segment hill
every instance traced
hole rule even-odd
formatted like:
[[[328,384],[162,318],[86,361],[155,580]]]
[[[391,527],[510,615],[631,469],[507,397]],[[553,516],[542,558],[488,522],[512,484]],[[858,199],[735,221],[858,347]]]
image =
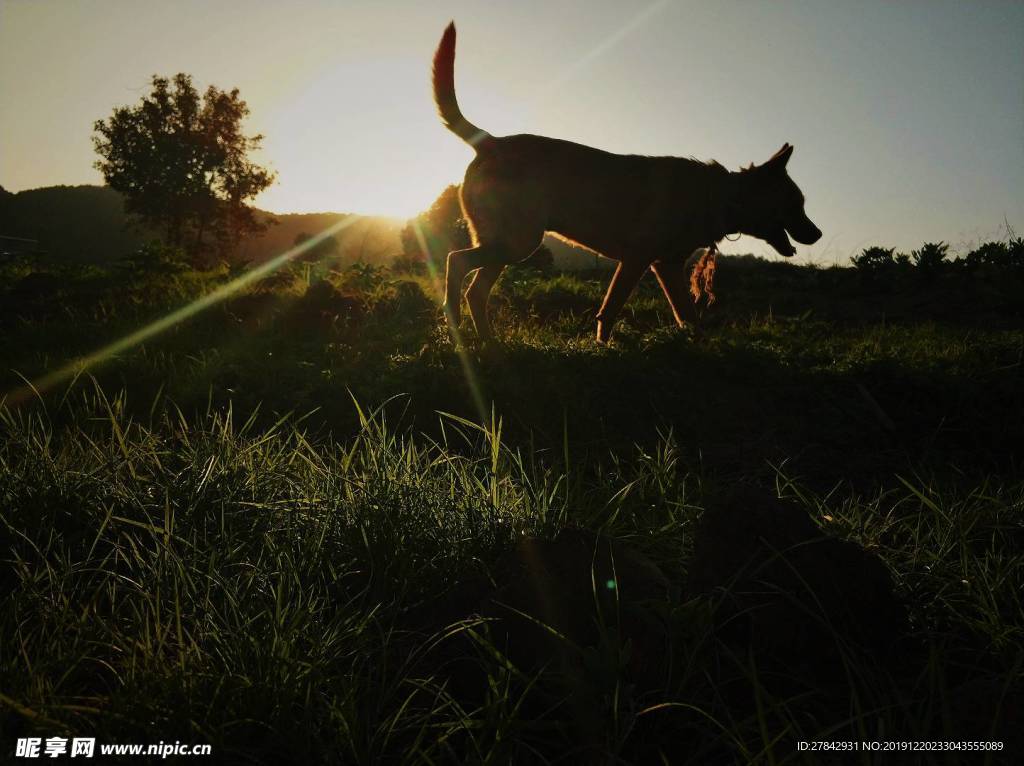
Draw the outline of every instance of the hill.
[[[122,195],[106,187],[61,185],[24,191],[0,196],[0,235],[38,240],[40,248],[53,258],[82,263],[107,261],[127,254],[147,240],[145,231],[127,228]]]
[[[240,261],[260,262],[283,252],[293,246],[300,235],[314,235],[337,225],[344,219],[345,224],[333,235],[338,243],[338,259],[344,264],[360,261],[371,263],[381,263],[401,252],[400,231],[405,221],[391,218],[327,212],[322,213],[273,214],[261,212],[262,216],[276,220],[276,225],[272,225],[259,237],[243,242],[239,249],[238,257]]]
[[[130,223],[125,215],[122,195],[108,187],[88,185],[74,186],[61,185],[17,192],[0,194],[0,235],[36,239],[48,258],[57,261],[77,263],[104,263],[124,257],[155,236],[151,231]],[[263,261],[289,248],[300,234],[315,234],[345,218],[352,217],[354,221],[336,234],[340,259],[349,263],[360,259],[377,263],[401,250],[399,232],[403,222],[385,217],[352,216],[342,213],[276,214],[260,211],[260,216],[278,221],[262,235],[242,244],[238,253],[238,260]]]

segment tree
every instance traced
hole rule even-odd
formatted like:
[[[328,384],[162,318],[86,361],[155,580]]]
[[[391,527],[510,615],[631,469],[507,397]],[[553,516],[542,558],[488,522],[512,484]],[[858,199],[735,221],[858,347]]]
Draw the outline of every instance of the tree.
[[[443,268],[446,256],[450,251],[470,247],[470,238],[468,224],[463,216],[459,196],[459,186],[450,184],[442,192],[428,210],[411,220],[404,228],[401,233],[403,252],[407,259],[430,262]]]
[[[125,211],[163,232],[169,245],[184,248],[194,260],[200,256],[209,237],[223,256],[229,253],[243,237],[262,231],[267,223],[258,219],[253,208],[245,204],[275,181],[275,174],[249,161],[248,154],[260,147],[263,135],[245,136],[240,123],[250,113],[237,88],[227,92],[210,85],[201,98],[189,75],[180,73],[170,79],[153,75],[151,93],[134,106],[117,107],[108,119],[95,122],[93,141],[100,158],[95,164],[109,186],[125,195]]]

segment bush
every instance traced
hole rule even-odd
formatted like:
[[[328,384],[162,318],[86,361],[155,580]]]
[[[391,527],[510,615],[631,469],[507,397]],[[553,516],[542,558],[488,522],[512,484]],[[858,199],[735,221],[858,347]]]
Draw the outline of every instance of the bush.
[[[896,264],[894,248],[885,248],[878,246],[873,246],[864,249],[861,254],[851,258],[854,267],[859,271],[873,274],[889,270]]]
[[[918,250],[912,251],[911,256],[915,267],[922,276],[932,277],[943,267],[948,255],[948,245],[942,241],[938,243],[926,243]]]
[[[985,267],[994,267],[1000,269],[1008,265],[1008,249],[1006,244],[1001,242],[988,242],[981,245],[967,254],[962,261],[963,267],[972,272]]]
[[[189,259],[183,248],[175,247],[157,242],[151,242],[142,246],[129,255],[119,260],[116,265],[134,274],[158,275],[163,274],[177,274],[191,270]]]
[[[386,283],[388,274],[384,266],[376,266],[362,262],[356,262],[340,273],[340,288],[345,292],[351,292],[368,294],[376,291]]]
[[[1015,238],[1010,240],[1007,246],[1008,258],[1009,265],[1013,268],[1024,270],[1024,239],[1020,238]]]
[[[436,306],[417,281],[406,280],[400,280],[395,282],[390,290],[376,303],[375,310],[384,315],[395,317],[406,322],[421,323],[434,314]]]
[[[402,253],[393,257],[390,263],[390,269],[394,274],[403,275],[424,275],[427,271],[427,263],[424,257],[420,254],[410,254]]]

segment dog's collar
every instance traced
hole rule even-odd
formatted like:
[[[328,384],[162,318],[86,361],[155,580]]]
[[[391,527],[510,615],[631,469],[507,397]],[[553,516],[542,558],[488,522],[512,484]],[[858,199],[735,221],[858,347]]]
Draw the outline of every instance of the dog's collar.
[[[740,213],[742,208],[737,200],[731,199],[726,201],[719,216],[713,235],[713,244],[717,244],[720,240],[725,239],[729,241],[735,241],[735,239],[729,239],[729,235],[736,234],[737,238],[741,234]]]
[[[735,199],[731,199],[726,202],[725,208],[726,208],[723,218],[725,225],[726,232],[723,236],[728,239],[730,234],[737,234],[737,239],[741,232],[741,228],[740,217],[742,209],[741,204]]]
[[[712,234],[714,245],[723,239],[728,239],[730,234],[741,234],[741,217],[743,206],[740,199],[739,179],[730,172],[725,188],[721,189],[724,199],[719,199],[717,206],[714,199],[710,202],[713,210],[717,209],[718,213]]]

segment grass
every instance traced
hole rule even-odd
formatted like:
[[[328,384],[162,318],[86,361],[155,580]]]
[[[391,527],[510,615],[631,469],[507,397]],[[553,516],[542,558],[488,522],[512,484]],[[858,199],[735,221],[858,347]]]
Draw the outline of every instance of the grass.
[[[665,327],[669,314],[651,285],[644,286],[610,349],[594,344],[591,309],[603,287],[596,275],[508,275],[494,301],[502,348],[465,348],[488,410],[474,406],[459,355],[442,334],[427,278],[367,271],[339,276],[317,293],[299,275],[221,306],[55,390],[0,411],[0,724],[5,739],[75,733],[108,742],[180,741],[212,744],[217,761],[247,763],[818,763],[822,754],[798,751],[797,740],[1004,740],[1011,749],[1024,672],[1024,484],[1019,475],[1024,335],[1012,315],[948,318],[949,295],[916,293],[917,319],[901,319],[903,295],[884,301],[850,274],[737,267],[731,279],[726,264],[704,341]],[[737,482],[801,510],[825,533],[878,555],[909,612],[908,659],[896,668],[851,646],[813,602],[796,605],[826,630],[820,656],[839,671],[825,676],[734,639],[721,623],[731,591],[696,596],[686,582],[702,517],[728,501]],[[4,366],[32,379],[227,278],[186,274],[166,296],[104,276],[64,291],[57,307],[26,303],[4,315]],[[501,621],[485,604],[493,594],[516,606],[515,552],[564,540],[585,529],[615,542],[609,588],[597,553],[584,561],[585,594],[567,585],[570,608],[586,629]],[[641,593],[635,554],[664,574],[664,589]],[[857,763],[891,762],[891,754],[859,752]],[[1004,752],[971,754],[976,762],[1004,762]],[[942,753],[919,753],[924,762],[946,762]]]

